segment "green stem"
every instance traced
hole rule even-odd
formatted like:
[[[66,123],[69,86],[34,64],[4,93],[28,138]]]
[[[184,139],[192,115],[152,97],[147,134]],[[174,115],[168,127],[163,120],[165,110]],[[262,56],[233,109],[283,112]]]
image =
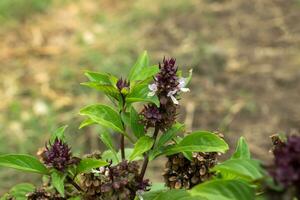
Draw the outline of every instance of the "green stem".
[[[81,187],[69,176],[67,176],[67,181],[75,187],[78,191],[82,192],[83,191]]]
[[[126,159],[125,154],[125,137],[122,133],[120,141],[121,155],[122,161],[124,161]],[[121,116],[123,112],[125,115],[126,110],[125,103],[125,98],[121,93],[122,99],[122,108],[120,110],[120,114]],[[126,126],[123,120],[121,119],[122,124],[124,131],[124,135],[125,133],[127,137],[130,141],[132,140],[126,132]]]
[[[145,153],[144,160],[141,171],[140,176],[140,181],[143,181],[148,165],[149,161],[149,156],[150,155],[146,154]],[[154,142],[152,147],[151,148],[152,151],[155,145],[156,140],[159,132],[159,130],[158,126],[156,126],[154,131],[153,136]]]
[[[120,147],[121,149],[121,156],[123,162],[125,159],[125,139],[124,135],[121,135]]]

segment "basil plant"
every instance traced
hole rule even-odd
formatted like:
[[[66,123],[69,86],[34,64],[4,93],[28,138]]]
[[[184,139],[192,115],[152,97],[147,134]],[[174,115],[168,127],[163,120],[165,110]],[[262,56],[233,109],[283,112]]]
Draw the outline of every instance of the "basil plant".
[[[74,156],[64,136],[66,126],[58,128],[52,134],[44,147],[38,150],[37,156],[21,154],[0,154],[0,166],[11,168],[24,172],[41,174],[42,184],[36,186],[29,183],[22,183],[15,186],[3,196],[0,200],[69,200],[163,200],[170,199],[201,200],[251,200],[264,198],[263,181],[267,176],[259,161],[252,159],[247,143],[243,137],[238,140],[235,152],[230,156],[222,156],[229,159],[222,162],[218,161],[220,156],[230,149],[222,134],[201,130],[186,132],[185,125],[177,120],[181,100],[186,92],[192,92],[189,88],[192,72],[182,72],[177,65],[175,58],[165,58],[157,65],[150,64],[148,55],[145,51],[139,57],[127,76],[117,77],[109,73],[86,71],[87,81],[83,85],[103,94],[110,100],[110,104],[96,104],[88,105],[80,110],[80,114],[85,119],[79,126],[83,133],[86,126],[100,126],[98,134],[101,141],[107,148],[105,152],[92,152],[81,157]],[[164,170],[153,173],[163,176],[164,183],[153,182],[150,177],[145,176],[149,163],[160,157],[165,157]]]

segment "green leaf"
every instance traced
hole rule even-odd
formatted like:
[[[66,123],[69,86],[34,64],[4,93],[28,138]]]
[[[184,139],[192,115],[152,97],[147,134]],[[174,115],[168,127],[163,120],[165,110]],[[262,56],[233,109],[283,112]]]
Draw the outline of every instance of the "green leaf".
[[[270,199],[269,195],[268,195],[264,193],[262,194],[258,194],[255,198],[255,200],[270,200]],[[296,200],[296,199],[295,198],[295,200]]]
[[[35,173],[44,174],[48,174],[48,171],[46,167],[36,158],[32,156],[23,154],[8,154],[4,155],[1,155],[0,158],[0,166],[12,168],[23,171]]]
[[[250,159],[251,157],[250,151],[247,143],[246,142],[246,141],[244,137],[240,137],[239,141],[238,142],[236,150],[232,157],[234,159]]]
[[[184,157],[191,161],[192,161],[193,157],[193,152],[183,152]]]
[[[130,156],[129,160],[132,160],[141,155],[145,152],[149,150],[150,150],[153,145],[154,141],[153,138],[152,138],[148,136],[144,136],[140,138],[136,143],[134,147],[134,149],[131,155]]]
[[[206,200],[206,198],[198,196],[192,196],[188,191],[184,190],[155,190],[157,191],[153,191],[147,192],[144,194],[142,196],[144,200]]]
[[[26,194],[27,195],[29,193],[34,191],[35,189],[34,185],[27,183],[23,183],[16,185],[12,188],[11,189],[9,193],[10,195],[14,197],[15,200],[27,200]],[[6,199],[7,198],[3,199],[6,200]]]
[[[254,200],[255,194],[255,192],[253,188],[248,184],[242,181],[234,180],[212,180],[198,185],[191,189],[190,192],[193,196],[196,195],[203,196],[207,198],[209,200]]]
[[[55,188],[60,194],[63,198],[65,196],[64,191],[65,191],[64,188],[64,184],[65,176],[62,174],[56,171],[53,171],[51,174],[51,182],[52,184]]]
[[[93,119],[88,118],[86,119],[82,122],[81,123],[79,127],[79,129],[81,129],[87,126],[94,124],[95,124],[97,123],[92,120]]]
[[[156,191],[158,191],[167,190],[168,188],[165,183],[153,183],[151,186],[151,192]]]
[[[111,160],[113,165],[114,163],[114,165],[119,163],[119,160],[122,160],[121,155],[121,151],[119,151],[117,155],[118,161],[115,157],[111,151],[112,150],[107,150],[103,152],[101,156],[103,161],[104,160],[108,161],[110,162]],[[125,157],[127,158],[132,154],[133,150],[132,148],[125,148]],[[134,159],[133,161],[143,160],[143,156],[139,156],[135,158]]]
[[[6,194],[2,194],[4,195],[0,197],[0,200],[8,200],[9,198],[9,194],[8,193],[4,193]],[[23,200],[22,198],[21,200]],[[26,200],[25,198],[24,200]]]
[[[165,151],[166,147],[163,146],[169,141],[175,138],[176,134],[184,129],[184,125],[177,122],[176,124],[175,124],[164,133],[161,135],[153,150],[149,152],[149,159],[150,161],[155,159],[156,157],[160,155]],[[184,152],[182,153],[187,154],[187,152]]]
[[[186,79],[186,84],[187,86],[190,82],[192,78],[193,70],[194,69],[190,69],[189,71],[189,75]]]
[[[113,145],[113,141],[111,136],[109,132],[106,130],[104,129],[103,128],[99,134],[99,136],[101,140],[106,146],[106,147],[110,149],[113,154],[113,155],[117,161],[119,161],[118,158],[117,153]]]
[[[143,54],[140,55],[138,59],[134,65],[131,69],[128,77],[130,81],[142,80],[144,80],[139,77],[144,76],[141,74],[144,68],[149,66],[149,59],[148,55],[146,51],[144,51]]]
[[[127,95],[126,99],[126,103],[143,102],[148,102],[156,104],[158,107],[159,105],[159,100],[157,96],[155,95],[151,97],[148,96],[148,94],[150,91],[148,87],[148,84],[138,84],[133,87],[131,92]]]
[[[228,150],[228,145],[225,141],[215,134],[213,133],[202,131],[198,131],[190,134],[183,138],[178,144],[174,145],[169,148],[165,150],[164,154],[169,155],[175,154],[181,152],[224,152]]]
[[[55,130],[53,134],[51,136],[50,141],[52,144],[55,140],[57,138],[64,141],[65,139],[64,131],[65,133],[65,131],[68,126],[66,125],[64,126],[63,126]]]
[[[174,138],[178,132],[180,132],[184,130],[184,124],[181,124],[177,122],[176,124],[175,124],[164,133],[161,136],[158,141],[156,145],[156,148],[158,148],[166,144],[166,143]]]
[[[148,79],[151,78],[150,80],[153,80],[152,77],[157,74],[160,70],[158,66],[159,65],[155,65],[153,66],[147,66],[141,70],[141,73],[136,76],[135,80],[141,80],[143,81]]]
[[[80,114],[88,117],[95,122],[103,126],[104,127],[113,129],[113,130],[124,134],[124,131],[120,116],[118,112],[117,112],[112,108],[108,106],[99,104],[95,104],[97,105],[91,105],[81,109]]]
[[[249,159],[229,159],[231,160],[227,160],[222,163],[215,166],[212,170],[220,173],[224,175],[224,177],[230,176],[231,178],[234,177],[240,178],[251,181],[259,179],[263,177],[262,170],[258,161]]]
[[[83,199],[79,196],[74,197],[68,198],[68,200],[81,200]]]
[[[85,158],[81,160],[77,167],[77,174],[83,173],[91,170],[95,168],[96,168],[108,165],[108,163],[102,160],[91,158]]]
[[[121,112],[121,118],[124,124],[126,125],[130,125],[130,113],[128,112]]]
[[[101,73],[97,72],[88,71],[86,72],[85,73],[85,74],[90,81],[100,83],[98,84],[111,85],[113,84],[111,80],[113,76],[109,74],[105,73]]]
[[[131,107],[130,116],[130,122],[132,131],[136,138],[140,138],[140,137],[144,136],[145,132],[144,127],[144,125],[140,123],[140,119],[141,119],[139,115],[136,110],[135,110],[133,106]]]
[[[105,94],[110,96],[114,98],[115,99],[119,100],[120,96],[120,94],[118,90],[115,86],[111,85],[105,85],[100,83],[94,82],[84,82],[86,83],[81,83],[81,85],[87,86],[91,88],[96,89],[105,93]]]

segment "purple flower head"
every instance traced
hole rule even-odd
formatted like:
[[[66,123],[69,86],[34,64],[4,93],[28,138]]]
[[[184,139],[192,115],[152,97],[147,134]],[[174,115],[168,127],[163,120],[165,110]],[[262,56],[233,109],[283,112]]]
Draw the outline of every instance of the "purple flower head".
[[[130,82],[125,79],[124,80],[121,78],[117,81],[116,85],[120,92],[121,91],[123,90],[121,89],[128,88],[130,87]]]
[[[152,104],[148,105],[146,105],[142,111],[141,114],[143,117],[142,123],[144,124],[146,129],[151,128],[149,127],[154,127],[162,122],[162,114],[161,114],[159,109],[156,105]]]
[[[286,142],[276,147],[275,148],[273,152],[275,157],[275,167],[270,173],[274,178],[275,180],[286,188],[294,186],[300,191],[300,136],[289,136]]]
[[[174,58],[166,59],[165,57],[163,60],[163,63],[159,63],[160,72],[155,76],[155,82],[157,86],[158,94],[159,95],[165,95],[165,97],[169,93],[176,90],[179,83],[178,81],[177,70],[179,68],[175,65],[176,61]]]
[[[150,93],[149,91],[148,96],[151,96],[158,95],[161,104],[164,105],[168,103],[168,101],[169,101],[174,104],[179,104],[177,96],[179,92],[187,92],[190,90],[189,89],[185,87],[187,82],[187,78],[179,78],[177,75],[177,71],[178,67],[175,65],[176,61],[173,57],[169,59],[163,58],[163,63],[159,63],[159,67],[160,71],[154,78],[154,83],[149,85]]]
[[[160,130],[165,130],[173,125],[176,120],[177,114],[177,110],[179,102],[179,98],[178,94],[181,92],[187,92],[190,90],[186,86],[189,78],[178,77],[177,72],[178,68],[176,65],[176,60],[173,58],[168,59],[164,58],[162,63],[159,63],[159,67],[160,71],[154,78],[154,82],[148,86],[150,91],[148,94],[149,97],[157,95],[160,103],[159,108],[153,105],[145,106],[144,110],[141,113],[144,118],[143,122],[145,126],[145,129],[152,127],[158,126]],[[192,72],[190,71],[190,77]]]
[[[42,159],[45,165],[49,166],[47,167],[52,167],[60,171],[64,171],[68,166],[76,163],[77,162],[75,158],[73,158],[69,147],[68,146],[68,145],[61,140],[57,138],[56,138],[53,144],[46,145],[45,149],[42,154]]]

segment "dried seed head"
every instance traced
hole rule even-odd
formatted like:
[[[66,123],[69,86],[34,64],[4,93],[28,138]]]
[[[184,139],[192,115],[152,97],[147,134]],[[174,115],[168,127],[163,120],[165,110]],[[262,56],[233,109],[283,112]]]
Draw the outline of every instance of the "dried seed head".
[[[137,191],[144,191],[148,190],[149,185],[149,181],[147,180],[140,181],[139,176],[139,165],[135,162],[122,161],[122,162],[114,166],[107,166],[104,170],[96,169],[97,173],[87,173],[82,175],[82,181],[81,185],[86,195],[86,199],[112,199],[121,200],[130,199],[128,200],[134,199]]]
[[[271,136],[270,137],[272,141],[273,146],[273,150],[277,148],[279,148],[283,147],[285,143],[284,142],[280,137],[280,136],[276,134]]]
[[[42,189],[37,189],[33,192],[27,194],[26,196],[28,200],[64,200],[66,199],[62,197],[58,194],[53,194],[49,192],[48,193],[45,189],[41,188]]]
[[[168,157],[168,161],[167,162],[165,171],[163,175],[165,180],[166,185],[172,189],[183,189],[181,188],[189,189],[198,184],[205,181],[210,178],[213,174],[208,170],[217,164],[217,153],[211,152],[213,153],[203,153],[194,153],[191,161],[184,157],[183,153],[176,154]]]

